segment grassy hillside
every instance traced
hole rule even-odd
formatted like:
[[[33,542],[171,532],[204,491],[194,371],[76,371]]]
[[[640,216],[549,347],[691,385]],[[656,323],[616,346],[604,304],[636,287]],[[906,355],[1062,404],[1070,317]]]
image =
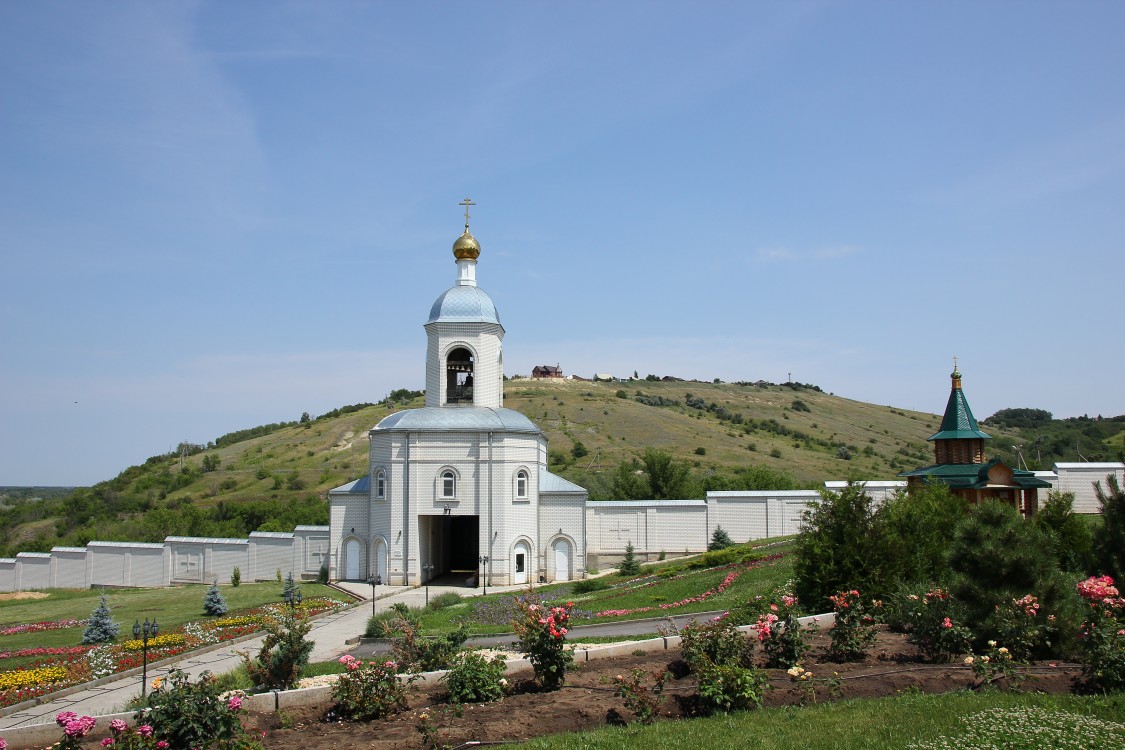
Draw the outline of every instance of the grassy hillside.
[[[527,415],[544,430],[550,441],[552,470],[590,489],[593,497],[606,497],[611,470],[654,446],[690,463],[697,479],[724,477],[752,465],[787,473],[801,486],[818,486],[826,479],[890,479],[900,471],[929,463],[933,454],[925,439],[937,429],[938,415],[849,400],[808,386],[642,381],[612,383],[514,379],[506,384],[506,405]],[[421,396],[386,404],[347,406],[316,418],[248,429],[217,438],[207,447],[191,445],[125,470],[115,479],[59,497],[8,498],[0,510],[0,555],[102,539],[161,541],[166,534],[241,536],[251,530],[290,530],[296,523],[326,523],[326,491],[367,473],[367,431],[392,411],[422,406]],[[991,452],[1015,463],[1012,447],[1022,439],[1019,430],[997,426]],[[934,405],[944,406],[945,392],[933,394]]]

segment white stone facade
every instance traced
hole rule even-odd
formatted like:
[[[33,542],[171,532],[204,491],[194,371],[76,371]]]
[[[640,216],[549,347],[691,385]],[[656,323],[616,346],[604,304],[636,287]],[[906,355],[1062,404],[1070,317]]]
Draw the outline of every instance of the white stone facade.
[[[467,230],[453,247],[458,271],[454,285],[436,298],[425,326],[427,341],[425,407],[391,414],[370,431],[369,475],[330,492],[331,577],[336,580],[365,580],[374,577],[390,585],[414,585],[440,576],[471,583],[485,575],[488,583],[502,585],[570,579],[585,576],[585,490],[546,471],[547,439],[523,414],[503,408],[503,327],[491,298],[476,285],[476,266],[479,247]]]

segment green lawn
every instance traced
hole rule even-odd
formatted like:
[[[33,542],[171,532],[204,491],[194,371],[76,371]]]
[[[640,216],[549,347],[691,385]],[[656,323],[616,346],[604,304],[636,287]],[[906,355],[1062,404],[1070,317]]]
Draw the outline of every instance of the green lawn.
[[[952,748],[1092,748],[1103,750],[1123,750],[1125,740],[1125,696],[1088,697],[1023,694],[958,692],[942,695],[903,694],[893,698],[856,700],[814,706],[767,709],[702,719],[661,723],[651,726],[610,727],[588,732],[556,735],[523,743],[525,747],[547,750],[684,750],[694,748],[738,748],[770,750],[806,750],[811,747],[839,750],[889,750],[909,747],[914,743],[950,738],[941,746]],[[1098,730],[1093,740],[1076,730],[1050,732],[1025,711],[1031,707],[1082,715],[1119,723],[1115,731]],[[1007,725],[996,722],[975,722],[979,729],[999,739],[1019,740],[1020,744],[984,744],[967,741],[961,719],[988,709],[1005,709]]]
[[[792,543],[761,550],[763,555],[784,552],[782,559],[763,562],[759,567],[688,570],[682,561],[669,561],[643,566],[641,576],[631,579],[608,575],[604,580],[611,588],[580,594],[574,592],[575,582],[534,587],[535,592],[552,602],[573,601],[578,612],[594,612],[652,607],[652,610],[589,619],[577,617],[571,621],[574,626],[726,609],[743,603],[758,595],[767,595],[775,588],[793,577]],[[490,618],[487,612],[495,612],[512,593],[466,598],[460,603],[423,613],[422,628],[426,634],[446,632],[463,621],[475,635],[511,632],[509,622],[498,622],[495,613]],[[661,604],[673,604],[717,587],[732,570],[743,571],[725,591],[703,600],[665,609],[659,609]],[[664,578],[653,574],[663,570],[675,570],[674,578]]]

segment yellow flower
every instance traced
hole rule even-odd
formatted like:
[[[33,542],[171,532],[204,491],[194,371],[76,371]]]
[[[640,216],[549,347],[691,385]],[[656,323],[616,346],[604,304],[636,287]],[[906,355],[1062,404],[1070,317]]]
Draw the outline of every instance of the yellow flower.
[[[162,678],[158,677],[151,682],[151,690],[160,690],[162,683]]]

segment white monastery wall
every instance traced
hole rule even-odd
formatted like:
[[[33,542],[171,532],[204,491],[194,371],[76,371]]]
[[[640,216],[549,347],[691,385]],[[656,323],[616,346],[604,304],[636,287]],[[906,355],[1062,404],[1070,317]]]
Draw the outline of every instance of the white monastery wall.
[[[1100,513],[1100,506],[1094,488],[1094,482],[1101,482],[1104,492],[1107,488],[1106,483],[1107,476],[1115,475],[1120,486],[1125,486],[1125,464],[1118,462],[1101,462],[1097,463],[1055,463],[1055,471],[1058,477],[1057,490],[1074,493],[1074,504],[1073,509],[1075,513],[1092,514]],[[1045,495],[1039,499],[1041,504],[1046,500]]]
[[[630,540],[641,557],[702,551],[719,524],[738,542],[798,533],[803,512],[820,498],[815,491],[711,492],[705,500],[669,501],[588,501],[564,494],[538,493],[537,459],[543,447],[535,438],[503,446],[494,481],[494,508],[504,508],[498,523],[507,529],[526,529],[534,562],[530,575],[556,579],[554,545],[560,538],[572,545],[568,574],[581,578],[588,563],[619,560]],[[329,549],[329,538],[359,539],[363,572],[374,545],[384,544],[389,551],[396,549],[394,536],[369,530],[402,528],[402,518],[395,518],[393,496],[401,493],[402,465],[391,462],[391,445],[381,447],[388,471],[386,499],[373,501],[365,494],[334,493],[329,526],[300,526],[292,533],[255,532],[243,541],[169,536],[163,544],[92,541],[84,548],[56,547],[49,553],[20,553],[16,557],[0,559],[0,592],[47,588],[158,586],[228,580],[236,564],[245,579],[267,580],[274,578],[278,569],[304,579],[314,578],[325,558],[329,561],[331,578],[339,578],[336,566],[342,551]],[[1111,462],[1094,464],[1056,464],[1057,489],[1076,494],[1075,512],[1098,513],[1093,483],[1112,473],[1125,486],[1125,464]],[[519,502],[509,476],[526,463],[529,470],[529,495],[541,500]],[[879,502],[901,487],[901,482],[868,482],[865,489]],[[506,573],[512,550],[497,550],[493,578],[499,583],[501,569]],[[558,529],[576,529],[584,518],[585,540],[558,533]],[[471,448],[466,442],[454,451],[452,458],[468,457]],[[828,489],[836,489],[843,483],[825,482]],[[383,562],[392,571],[395,557]],[[545,540],[541,549],[533,544],[536,539]],[[397,450],[403,452],[406,444],[400,440]]]
[[[74,588],[79,589],[88,587],[87,572],[87,549],[83,547],[53,547],[51,553],[54,563],[52,582],[52,588]]]

